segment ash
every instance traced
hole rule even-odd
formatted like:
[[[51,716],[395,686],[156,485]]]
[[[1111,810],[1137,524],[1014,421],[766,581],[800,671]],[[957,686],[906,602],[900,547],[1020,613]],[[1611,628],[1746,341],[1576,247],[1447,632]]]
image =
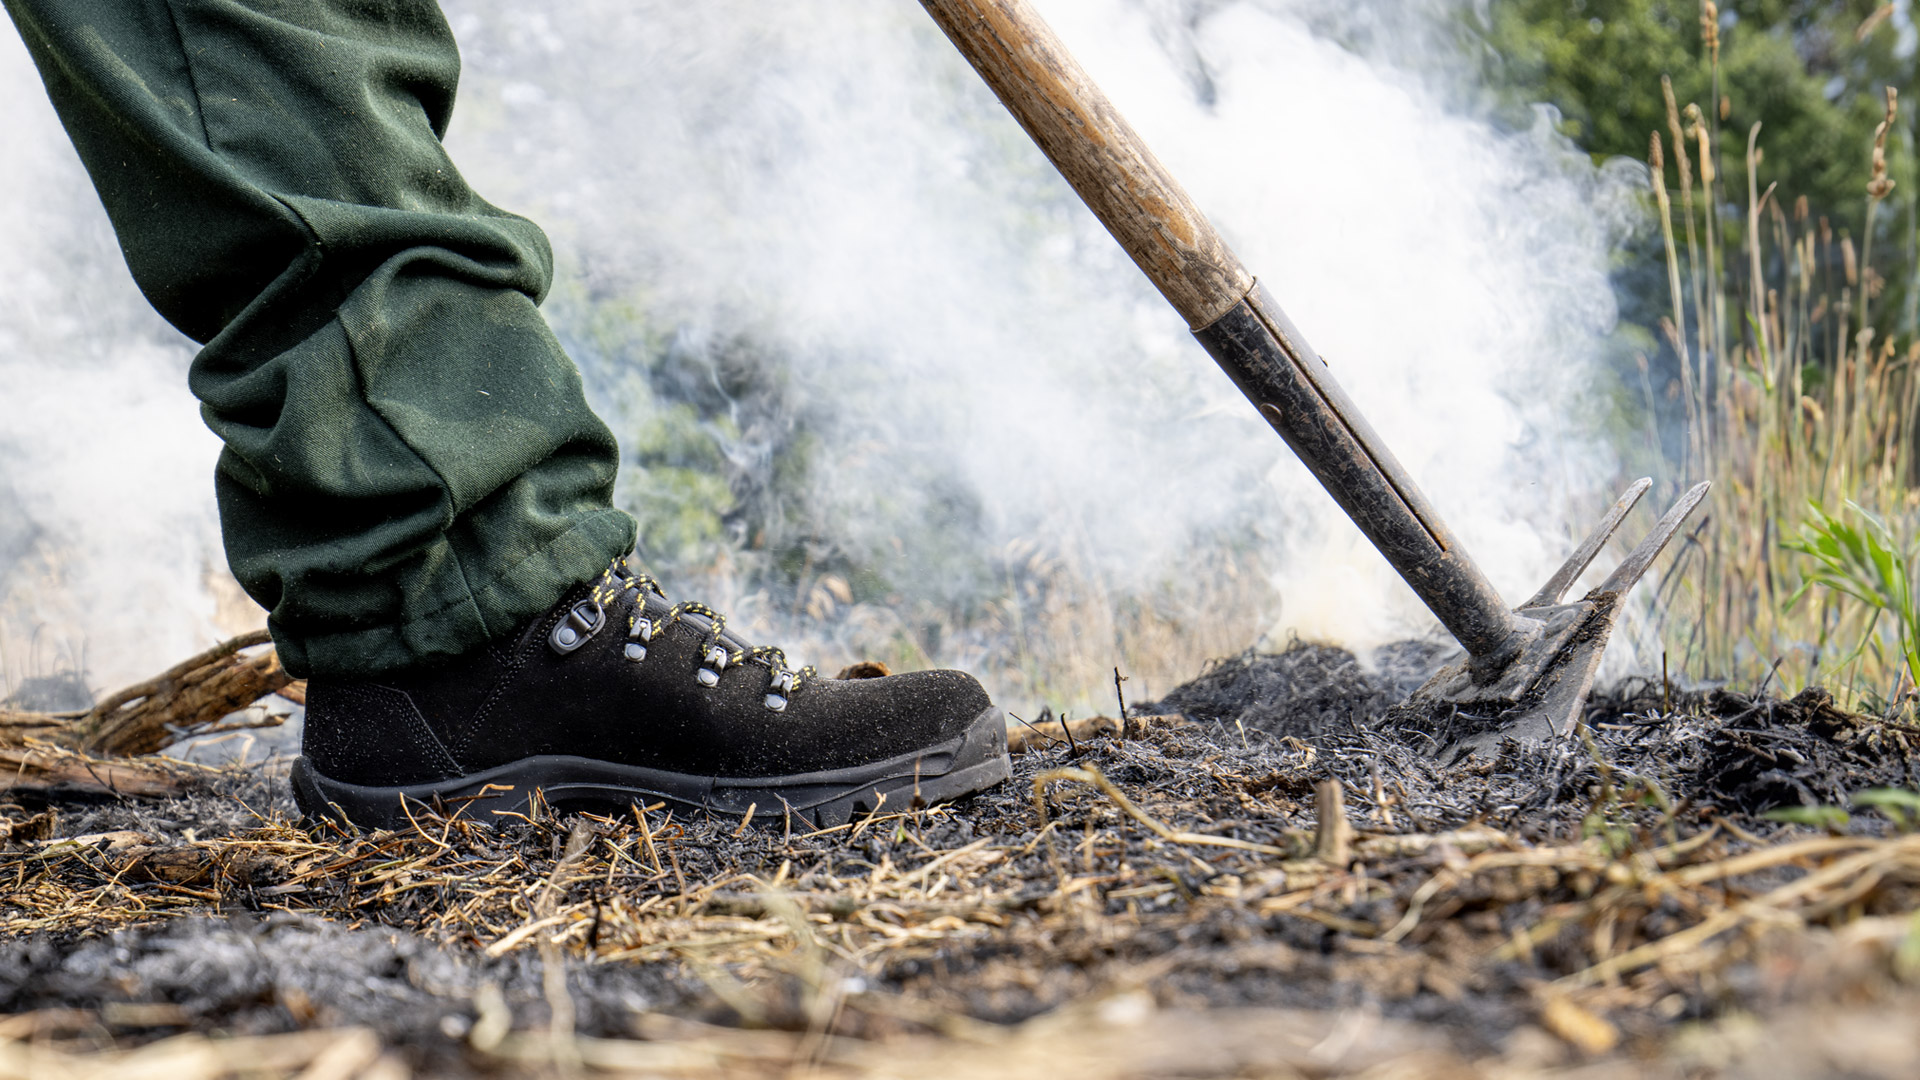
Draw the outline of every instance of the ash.
[[[1775,900],[1808,928],[1785,945],[1758,934],[1722,934],[1685,964],[1641,968],[1600,988],[1613,1023],[1631,1039],[1661,1040],[1676,1022],[1782,1009],[1839,995],[1884,1002],[1920,883],[1920,852],[1877,812],[1857,812],[1846,844],[1801,856],[1804,833],[1759,816],[1780,806],[1843,806],[1862,787],[1919,787],[1912,730],[1840,711],[1819,689],[1788,699],[1720,690],[1687,693],[1640,679],[1593,698],[1579,738],[1442,763],[1456,718],[1393,705],[1447,658],[1439,647],[1411,642],[1360,662],[1346,650],[1296,642],[1282,653],[1228,657],[1136,715],[1180,713],[1190,723],[1048,747],[1016,757],[1013,781],[954,806],[895,811],[816,835],[764,814],[748,825],[694,815],[544,815],[506,826],[428,821],[420,832],[359,835],[295,822],[284,782],[286,734],[264,744],[273,756],[220,769],[210,790],[172,801],[56,805],[57,833],[83,842],[4,854],[22,887],[0,901],[0,1013],[66,1009],[102,1018],[107,1046],[185,1031],[246,1034],[358,1023],[431,1073],[487,1072],[468,1043],[487,985],[501,989],[519,1031],[549,1024],[553,1001],[542,960],[562,967],[577,1033],[620,1037],[644,1014],[807,1032],[830,1013],[835,1034],[870,1039],[940,1027],[939,1016],[1011,1025],[1119,987],[1145,987],[1167,1007],[1361,1008],[1435,1029],[1463,1055],[1495,1054],[1537,1017],[1542,985],[1581,980],[1627,950],[1695,926],[1739,897],[1765,899],[1830,858],[1881,859],[1872,869]],[[1337,780],[1354,838],[1350,855],[1328,856],[1315,788]],[[1850,934],[1848,965],[1825,965],[1818,934]],[[529,929],[544,914],[561,936],[539,950]],[[1713,868],[1738,856],[1753,872],[1721,879]],[[822,1013],[823,986],[844,1003]]]
[[[1246,653],[1215,663],[1203,675],[1137,711],[1179,713],[1205,723],[1224,744],[1265,736],[1295,739],[1316,749],[1325,772],[1345,781],[1364,810],[1389,783],[1418,828],[1448,828],[1475,820],[1517,825],[1530,840],[1579,824],[1600,792],[1639,789],[1670,804],[1684,797],[1695,815],[1723,812],[1756,815],[1786,806],[1846,806],[1852,793],[1871,787],[1920,788],[1920,760],[1912,752],[1912,729],[1844,713],[1824,689],[1812,688],[1789,699],[1717,688],[1685,690],[1637,676],[1588,700],[1580,737],[1552,744],[1505,742],[1497,755],[1442,766],[1439,751],[1485,722],[1397,704],[1455,655],[1457,649],[1429,642],[1403,642],[1377,650],[1370,673],[1351,652],[1337,647],[1295,642],[1279,654]]]
[[[163,1030],[189,1022],[231,1035],[268,1034],[310,1026],[364,1025],[390,1045],[407,1048],[420,1063],[446,1068],[458,1062],[459,1039],[473,1024],[473,999],[483,984],[497,986],[521,1028],[546,1022],[548,1012],[539,957],[529,951],[491,960],[476,950],[449,948],[400,930],[350,926],[308,915],[277,913],[263,917],[239,911],[226,918],[194,918],[77,939],[45,935],[0,946],[0,1013],[58,1007],[165,1006],[146,1021]],[[691,1011],[697,996],[663,967],[568,965],[567,982],[580,1034],[626,1036],[632,1016],[664,1008]]]
[[[1375,726],[1392,703],[1403,700],[1459,652],[1453,643],[1427,640],[1393,643],[1374,651],[1370,671],[1351,653],[1339,647],[1302,643],[1295,638],[1282,653],[1259,653],[1253,650],[1215,662],[1204,673],[1159,701],[1135,711],[1174,713],[1235,728],[1309,739],[1337,731],[1349,732]]]

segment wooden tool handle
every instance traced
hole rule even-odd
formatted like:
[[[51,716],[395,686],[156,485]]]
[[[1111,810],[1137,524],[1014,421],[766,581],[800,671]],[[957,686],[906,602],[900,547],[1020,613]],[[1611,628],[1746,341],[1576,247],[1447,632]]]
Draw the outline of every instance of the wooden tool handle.
[[[1211,324],[1249,293],[1254,280],[1173,178],[1025,0],[921,0],[924,7],[1145,274],[1196,331]]]
[[[1025,0],[921,0],[924,7],[1166,299],[1185,317],[1197,338],[1366,535],[1478,662],[1503,671],[1531,633],[1523,627],[1328,371],[1325,363],[1253,279],[1184,192]]]

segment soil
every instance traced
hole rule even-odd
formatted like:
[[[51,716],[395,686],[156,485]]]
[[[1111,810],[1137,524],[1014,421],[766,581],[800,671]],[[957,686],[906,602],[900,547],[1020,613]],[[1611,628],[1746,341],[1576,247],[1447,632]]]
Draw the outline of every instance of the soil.
[[[1898,810],[1844,809],[1863,788],[1920,789],[1920,732],[1901,723],[1844,713],[1819,689],[1788,698],[1633,681],[1593,700],[1579,738],[1442,764],[1434,754],[1458,719],[1393,707],[1441,658],[1433,647],[1401,645],[1364,664],[1340,648],[1297,644],[1282,653],[1230,657],[1137,714],[1182,714],[1192,723],[1044,747],[1017,757],[1014,781],[955,806],[883,812],[850,827],[809,835],[774,816],[741,823],[664,813],[533,817],[495,827],[429,820],[403,834],[356,835],[298,825],[284,782],[285,754],[214,770],[208,792],[165,802],[130,800],[0,808],[16,820],[42,814],[49,837],[1,850],[0,1052],[9,1032],[82,1061],[187,1033],[234,1039],[316,1029],[367,1029],[394,1067],[450,1076],[518,1071],[513,1032],[570,1031],[579,1040],[747,1039],[752,1030],[817,1039],[805,1052],[853,1076],[859,1047],[971,1045],[1005,1031],[1092,1047],[1110,1017],[1067,1034],[1043,1025],[1099,1002],[1131,1002],[1196,1032],[1258,1021],[1271,1031],[1351,1015],[1381,1026],[1375,1047],[1279,1065],[1324,1076],[1378,1069],[1389,1045],[1481,1076],[1611,1064],[1701,1075],[1876,1075],[1920,1074],[1920,1040],[1875,1048],[1873,1062],[1842,1062],[1847,1045],[1814,1051],[1751,1017],[1901,1016],[1920,981],[1920,850]],[[1162,1059],[1136,1047],[1163,1074],[1226,1075],[1252,1067],[1245,1055]],[[1823,830],[1765,817],[1782,806],[1816,808]]]

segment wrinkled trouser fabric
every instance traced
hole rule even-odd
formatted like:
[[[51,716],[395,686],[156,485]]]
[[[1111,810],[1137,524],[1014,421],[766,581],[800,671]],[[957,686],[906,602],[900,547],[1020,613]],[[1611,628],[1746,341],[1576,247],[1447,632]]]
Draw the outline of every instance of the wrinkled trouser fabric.
[[[265,608],[284,663],[297,674],[369,675],[467,651],[512,630],[632,546],[634,521],[609,505],[618,457],[613,435],[585,403],[578,373],[535,308],[551,284],[552,252],[537,225],[483,202],[463,181],[442,147],[460,65],[446,20],[429,0],[4,0],[111,219],[136,282],[164,317],[203,346],[189,373],[206,422],[224,441],[215,482],[229,564],[240,583]]]

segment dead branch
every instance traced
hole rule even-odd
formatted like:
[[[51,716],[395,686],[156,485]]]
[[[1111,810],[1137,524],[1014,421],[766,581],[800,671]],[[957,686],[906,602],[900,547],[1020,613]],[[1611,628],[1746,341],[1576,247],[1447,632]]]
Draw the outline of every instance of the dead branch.
[[[200,786],[198,773],[184,764],[157,757],[138,760],[99,758],[61,746],[35,740],[20,746],[0,746],[0,794],[12,797],[30,795],[42,798],[67,797],[165,797],[179,795]]]
[[[263,630],[237,636],[189,659],[151,679],[124,688],[82,713],[52,713],[0,711],[0,747],[21,748],[33,740],[91,755],[132,756],[153,753],[186,738],[216,730],[220,719],[286,687],[293,681],[278,662],[277,655],[271,648],[250,653],[245,651],[269,643],[269,634]]]

